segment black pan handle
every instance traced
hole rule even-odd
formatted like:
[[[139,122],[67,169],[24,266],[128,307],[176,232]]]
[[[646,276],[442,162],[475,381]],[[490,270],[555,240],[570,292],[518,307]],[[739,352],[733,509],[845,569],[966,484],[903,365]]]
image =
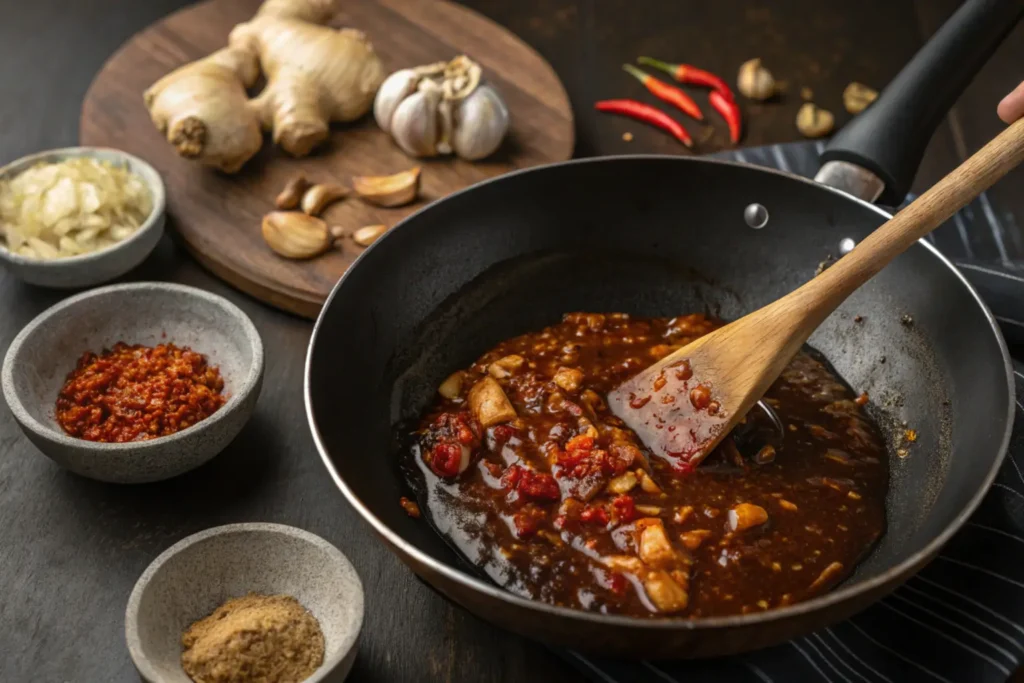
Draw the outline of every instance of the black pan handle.
[[[966,0],[889,84],[871,106],[845,126],[831,141],[822,155],[822,161],[847,161],[867,169],[884,181],[885,188],[879,199],[879,203],[895,206],[902,202],[915,176],[926,146],[948,110],[1024,13],[1024,0]],[[992,102],[993,117],[997,102]]]

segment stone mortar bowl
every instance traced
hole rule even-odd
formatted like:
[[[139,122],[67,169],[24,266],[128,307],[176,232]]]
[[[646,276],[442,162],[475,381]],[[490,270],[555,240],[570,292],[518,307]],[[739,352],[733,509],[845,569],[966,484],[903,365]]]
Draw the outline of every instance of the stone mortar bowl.
[[[111,246],[87,254],[52,260],[39,260],[10,252],[0,238],[0,261],[19,278],[31,284],[47,287],[72,289],[92,286],[115,279],[138,265],[153,251],[164,232],[166,199],[164,185],[159,174],[151,165],[132,155],[113,149],[89,147],[70,147],[37,153],[16,160],[0,169],[0,181],[9,179],[39,163],[60,161],[72,157],[89,157],[124,167],[143,181],[152,195],[152,212],[139,228],[127,238]]]
[[[263,375],[264,357],[261,339],[253,323],[239,308],[223,298],[196,288],[164,283],[131,283],[98,288],[66,299],[41,313],[18,334],[7,351],[0,377],[4,396],[21,429],[37,448],[61,466],[83,476],[114,483],[145,483],[173,477],[205,463],[225,448],[250,418],[259,394]],[[100,443],[68,436],[54,419],[56,399],[63,383],[85,351],[101,352],[119,341],[150,346],[169,342],[202,353],[222,374],[227,402],[213,415],[175,434],[149,440],[123,443]]]
[[[254,523],[219,526],[193,535],[170,547],[152,562],[135,585],[127,604],[125,632],[129,653],[142,679],[151,683],[192,683],[181,667],[181,634],[194,622],[209,615],[226,600],[251,593],[292,595],[317,619],[325,638],[324,663],[303,683],[339,683],[347,676],[355,659],[364,610],[363,586],[351,563],[336,547],[309,532],[283,525]]]

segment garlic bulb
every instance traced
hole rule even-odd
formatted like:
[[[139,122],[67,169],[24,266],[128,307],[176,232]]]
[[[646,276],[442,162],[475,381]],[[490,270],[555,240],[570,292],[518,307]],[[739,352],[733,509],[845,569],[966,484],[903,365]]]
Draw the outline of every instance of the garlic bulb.
[[[454,153],[467,160],[483,159],[496,151],[507,133],[510,121],[508,108],[498,92],[493,86],[482,81],[482,68],[463,54],[450,61],[399,70],[386,79],[377,94],[373,113],[380,128],[391,135],[400,148],[412,156],[425,157]]]

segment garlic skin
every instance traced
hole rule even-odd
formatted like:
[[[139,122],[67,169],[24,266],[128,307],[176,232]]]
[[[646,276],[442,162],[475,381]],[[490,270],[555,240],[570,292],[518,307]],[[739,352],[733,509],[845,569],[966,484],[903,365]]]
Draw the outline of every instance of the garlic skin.
[[[442,96],[441,88],[431,80],[423,80],[419,85],[416,92],[405,98],[397,107],[391,120],[391,133],[394,140],[407,154],[417,157],[430,157],[438,155],[437,142],[439,130],[437,123],[438,109]]]
[[[493,87],[487,84],[482,84],[467,97],[459,103],[455,112],[455,124],[451,140],[452,149],[461,158],[472,161],[483,159],[497,150],[508,131],[510,120],[508,109],[501,97]]]
[[[414,69],[402,69],[390,75],[379,88],[374,103],[374,116],[378,126],[385,132],[391,132],[391,122],[399,104],[415,91],[421,78]]]

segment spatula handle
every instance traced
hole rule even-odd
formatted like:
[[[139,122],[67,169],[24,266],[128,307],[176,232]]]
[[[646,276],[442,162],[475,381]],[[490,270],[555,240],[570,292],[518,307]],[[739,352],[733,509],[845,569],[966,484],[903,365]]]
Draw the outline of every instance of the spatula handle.
[[[1024,118],[1012,124],[977,152],[888,221],[865,238],[853,250],[815,278],[779,301],[790,299],[805,312],[815,311],[812,330],[855,290],[913,244],[936,228],[1024,160]]]

